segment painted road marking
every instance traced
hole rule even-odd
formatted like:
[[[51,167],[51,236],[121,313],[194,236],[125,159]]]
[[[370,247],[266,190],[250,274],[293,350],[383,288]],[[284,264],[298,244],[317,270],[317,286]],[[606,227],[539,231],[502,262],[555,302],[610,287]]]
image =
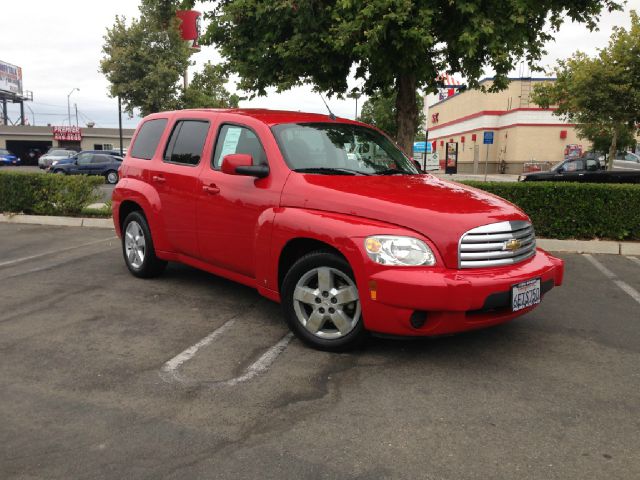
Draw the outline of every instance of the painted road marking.
[[[105,239],[98,240],[78,245],[49,251],[42,253],[20,258],[3,262],[0,262],[0,267],[4,267],[43,257],[68,251],[109,241],[119,238],[115,236]]]
[[[640,259],[635,257],[628,256],[627,258],[632,261],[639,265],[640,267]]]
[[[640,304],[640,292],[639,292],[631,286],[625,282],[621,280],[610,270],[591,255],[589,254],[583,254],[584,257],[591,263],[609,279],[638,303]]]
[[[179,367],[194,357],[200,349],[210,344],[219,337],[236,322],[236,318],[232,318],[198,342],[185,350],[168,361],[162,366],[160,374],[161,378],[166,381],[175,381],[185,384],[190,384],[195,383],[184,377],[179,373]],[[280,340],[263,354],[240,375],[224,381],[200,382],[211,387],[226,386],[234,386],[250,380],[258,375],[267,371],[276,359],[285,349],[293,337],[293,333],[289,333]]]
[[[231,326],[235,323],[236,319],[232,318],[198,342],[177,355],[164,364],[161,370],[166,376],[179,381],[184,381],[184,379],[178,374],[177,369],[184,363],[194,357],[197,352],[203,347],[208,345],[212,342]]]

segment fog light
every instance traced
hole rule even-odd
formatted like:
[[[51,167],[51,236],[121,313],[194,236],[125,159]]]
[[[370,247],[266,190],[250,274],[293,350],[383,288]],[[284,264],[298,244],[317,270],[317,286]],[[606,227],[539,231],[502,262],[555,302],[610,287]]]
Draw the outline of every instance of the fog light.
[[[412,314],[410,318],[410,322],[412,327],[417,329],[423,327],[427,320],[428,315],[426,311],[419,311],[415,310]]]

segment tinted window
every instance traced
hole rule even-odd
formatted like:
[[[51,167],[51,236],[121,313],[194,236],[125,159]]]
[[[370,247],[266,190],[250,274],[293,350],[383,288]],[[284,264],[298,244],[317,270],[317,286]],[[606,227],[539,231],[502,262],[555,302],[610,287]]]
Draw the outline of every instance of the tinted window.
[[[214,168],[220,168],[224,156],[237,153],[248,154],[252,156],[254,165],[259,165],[267,163],[265,151],[256,135],[248,128],[235,125],[223,125],[217,139],[213,162]]]
[[[80,154],[77,158],[77,164],[80,165],[87,165],[92,162],[92,159],[93,155],[91,154],[86,153],[84,154]]]
[[[91,161],[92,164],[99,164],[110,163],[111,161],[111,157],[101,154],[96,154],[98,155],[93,155],[93,157]]]
[[[209,128],[209,122],[193,120],[186,120],[177,122],[174,128],[164,156],[165,161],[190,165],[197,165],[200,160]]]
[[[136,158],[145,159],[150,160],[154,154],[166,125],[167,123],[167,119],[156,119],[147,121],[141,126],[132,149],[131,155]]]

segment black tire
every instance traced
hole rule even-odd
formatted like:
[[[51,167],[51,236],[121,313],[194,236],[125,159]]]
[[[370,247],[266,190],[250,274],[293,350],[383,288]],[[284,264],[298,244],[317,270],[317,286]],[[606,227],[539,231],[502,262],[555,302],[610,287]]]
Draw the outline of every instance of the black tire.
[[[141,278],[152,278],[161,274],[167,266],[167,261],[159,259],[156,255],[150,230],[145,217],[141,211],[134,211],[127,215],[122,225],[122,250],[125,263],[130,272],[135,276]],[[134,260],[131,260],[127,252],[127,233],[130,226],[134,230],[133,222],[137,225],[143,233],[144,251],[141,262],[137,261],[141,258],[134,253]]]
[[[57,169],[52,171],[54,172],[52,173],[56,174],[60,174],[65,175],[66,173],[65,171],[60,169]]]
[[[302,304],[294,299],[294,293],[299,282],[303,282],[305,277],[309,275],[318,268],[327,267],[334,272],[333,277],[338,277],[337,282],[344,279],[340,274],[349,278],[352,282],[351,286],[343,284],[343,288],[353,288],[357,291],[354,276],[351,268],[345,259],[329,251],[319,250],[305,255],[296,261],[286,274],[281,286],[281,304],[285,320],[289,327],[299,339],[311,347],[321,350],[334,352],[350,350],[359,346],[365,338],[367,333],[365,330],[358,298],[355,302],[349,303],[345,307],[360,312],[354,319],[351,330],[337,338],[322,338],[308,330],[296,312],[296,303],[299,310]],[[307,314],[322,306],[317,300],[324,301],[321,294],[315,301],[319,304],[312,306],[304,303]],[[331,307],[331,294],[325,307]],[[336,327],[336,335],[340,329]],[[322,325],[326,325],[324,319]]]
[[[117,184],[119,177],[118,172],[113,170],[111,170],[105,173],[105,180],[107,184]],[[110,177],[114,177],[112,178],[110,180]],[[116,175],[115,176],[115,177],[112,176]]]

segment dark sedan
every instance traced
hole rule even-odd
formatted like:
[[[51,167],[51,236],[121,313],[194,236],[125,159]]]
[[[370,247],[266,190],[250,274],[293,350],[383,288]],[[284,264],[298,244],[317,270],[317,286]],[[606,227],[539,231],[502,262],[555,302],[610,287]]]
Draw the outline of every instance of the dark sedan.
[[[616,169],[616,165],[614,162],[614,170],[604,170],[598,159],[594,156],[586,156],[582,158],[569,159],[557,164],[548,171],[539,172],[524,174],[519,177],[519,181],[554,181],[575,182],[598,183],[640,183],[640,170],[624,170]]]
[[[112,184],[117,184],[119,177],[118,170],[121,164],[122,158],[114,155],[108,154],[103,151],[83,151],[68,159],[58,161],[49,168],[47,172],[58,174],[67,174],[72,175],[77,174],[96,175],[100,175],[105,177],[107,183]]]

